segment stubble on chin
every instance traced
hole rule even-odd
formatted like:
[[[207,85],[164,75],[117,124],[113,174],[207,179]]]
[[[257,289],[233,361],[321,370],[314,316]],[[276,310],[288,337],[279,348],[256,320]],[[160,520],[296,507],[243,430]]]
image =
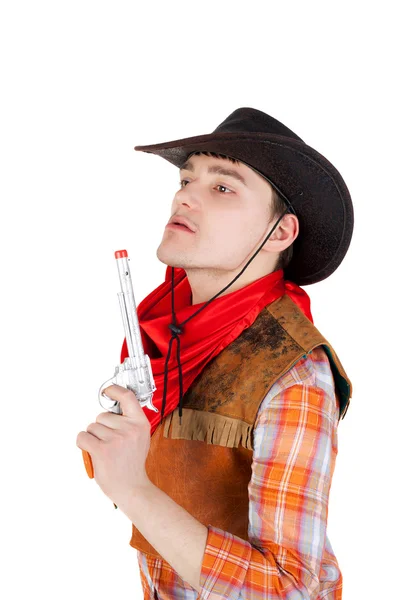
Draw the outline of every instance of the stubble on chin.
[[[186,268],[186,262],[182,254],[182,252],[177,249],[167,249],[162,242],[157,249],[156,254],[159,261],[168,266],[179,268]]]

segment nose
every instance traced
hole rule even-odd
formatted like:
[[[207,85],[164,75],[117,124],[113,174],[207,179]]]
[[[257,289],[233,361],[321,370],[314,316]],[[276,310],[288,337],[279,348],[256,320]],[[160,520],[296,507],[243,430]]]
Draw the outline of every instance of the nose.
[[[187,184],[176,192],[174,201],[176,205],[184,205],[189,207],[193,209],[197,209],[200,205],[201,200],[200,199],[201,196],[199,191],[196,187],[192,181],[189,185]]]

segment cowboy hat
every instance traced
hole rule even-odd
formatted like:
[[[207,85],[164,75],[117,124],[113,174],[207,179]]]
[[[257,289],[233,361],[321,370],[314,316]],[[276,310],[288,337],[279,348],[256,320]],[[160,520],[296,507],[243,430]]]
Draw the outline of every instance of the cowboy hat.
[[[293,243],[293,257],[284,272],[285,278],[301,286],[316,283],[328,277],[338,268],[349,248],[354,224],[353,206],[349,191],[340,173],[324,156],[308,145],[297,135],[282,123],[262,111],[248,107],[241,107],[232,112],[212,133],[150,145],[135,146],[135,150],[151,153],[160,156],[179,168],[183,165],[191,153],[198,151],[213,152],[236,158],[266,178],[297,216],[299,221],[299,234]]]

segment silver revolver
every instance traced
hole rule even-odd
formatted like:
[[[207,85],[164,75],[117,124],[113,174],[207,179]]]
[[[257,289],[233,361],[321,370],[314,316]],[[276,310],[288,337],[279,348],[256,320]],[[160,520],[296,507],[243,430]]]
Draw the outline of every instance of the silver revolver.
[[[118,293],[128,351],[128,355],[122,364],[116,366],[114,376],[102,384],[99,390],[99,404],[108,411],[118,414],[122,414],[119,402],[112,399],[102,393],[105,388],[113,384],[122,386],[134,392],[142,408],[146,406],[156,412],[160,412],[152,403],[153,394],[156,389],[149,357],[144,351],[141,337],[128,261],[129,261],[127,250],[120,250],[115,252],[122,292]]]

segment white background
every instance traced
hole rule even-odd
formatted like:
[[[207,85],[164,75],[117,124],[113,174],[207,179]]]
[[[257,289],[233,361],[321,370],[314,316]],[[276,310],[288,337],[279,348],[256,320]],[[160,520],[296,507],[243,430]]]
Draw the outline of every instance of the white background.
[[[98,387],[115,372],[124,335],[117,294],[120,286],[113,251],[127,248],[137,304],[164,280],[166,266],[155,257],[178,183],[178,169],[159,157],[134,151],[132,147],[211,132],[231,112],[242,105],[258,108],[283,122],[337,167],[351,191],[356,221],[351,246],[341,266],[326,280],[304,288],[310,296],[315,325],[334,346],[354,386],[349,412],[339,426],[339,450],[329,504],[328,534],[344,577],[343,600],[398,597],[398,453],[399,425],[398,347],[399,171],[398,23],[395,17],[395,2],[190,2],[140,3],[117,1],[7,1],[0,6],[1,232],[1,376],[3,408],[1,426],[1,598],[122,600],[142,597],[135,550],[129,546],[131,523],[87,476],[75,438],[102,411],[97,399]]]

